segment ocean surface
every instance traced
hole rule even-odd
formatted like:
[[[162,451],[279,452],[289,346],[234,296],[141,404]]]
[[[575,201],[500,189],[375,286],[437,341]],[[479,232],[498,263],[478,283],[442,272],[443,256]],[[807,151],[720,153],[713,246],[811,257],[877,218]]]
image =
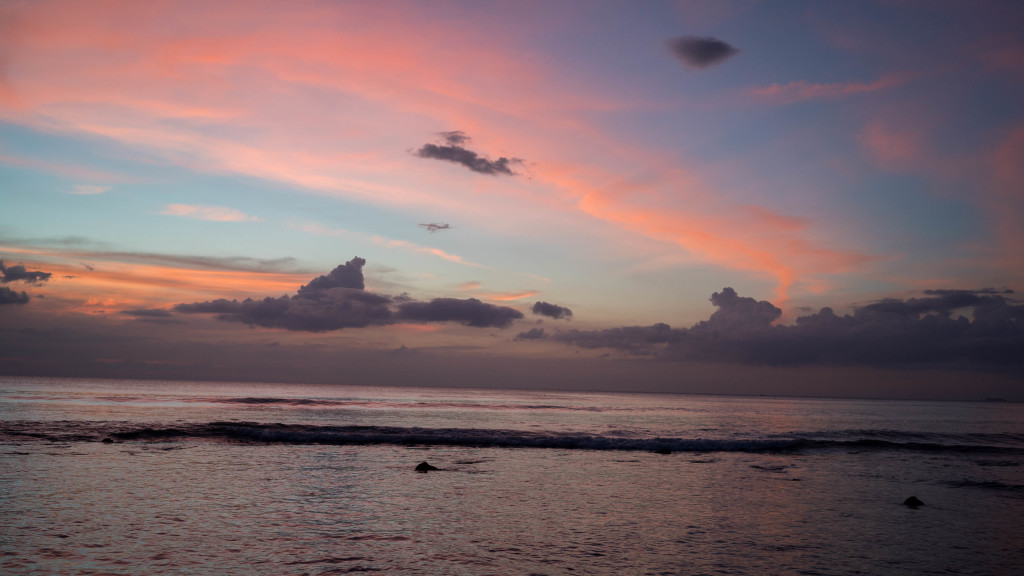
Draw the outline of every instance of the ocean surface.
[[[0,574],[350,574],[676,574],[739,575],[1024,574],[1024,404],[998,402],[968,403],[540,392],[271,384],[0,378]],[[424,460],[439,469],[421,474],[413,469]],[[925,503],[915,509],[902,504],[911,495]]]

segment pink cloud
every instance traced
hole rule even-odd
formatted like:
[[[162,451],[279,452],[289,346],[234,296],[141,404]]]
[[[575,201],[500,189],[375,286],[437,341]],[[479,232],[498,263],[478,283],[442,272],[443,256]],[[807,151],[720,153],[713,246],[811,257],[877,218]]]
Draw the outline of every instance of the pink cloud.
[[[837,98],[857,94],[869,93],[887,89],[905,84],[915,76],[907,73],[888,73],[871,82],[853,82],[813,83],[805,81],[796,81],[785,84],[777,84],[749,89],[749,93],[752,97],[765,100],[777,104],[786,104],[808,100]]]
[[[873,159],[882,166],[891,170],[901,171],[913,168],[924,158],[923,148],[925,144],[923,140],[923,134],[918,131],[906,129],[892,125],[884,121],[873,121],[864,128],[860,136],[861,142]]]
[[[254,222],[263,221],[259,217],[248,215],[238,210],[226,207],[202,205],[171,204],[166,206],[161,212],[161,214],[173,216],[180,216],[193,219],[222,222]]]
[[[594,190],[580,199],[580,208],[595,217],[618,224],[630,231],[683,247],[696,261],[713,263],[735,269],[749,271],[769,276],[776,281],[775,304],[782,305],[788,300],[790,289],[797,285],[813,290],[824,282],[823,277],[852,271],[873,259],[868,255],[826,248],[800,234],[805,225],[801,220],[782,217],[767,209],[744,210],[740,216],[719,215],[715,216],[689,212],[672,208],[645,206],[612,190],[598,191]]]
[[[111,186],[90,185],[82,184],[80,185],[75,185],[70,193],[77,195],[97,195],[102,194],[110,190]]]

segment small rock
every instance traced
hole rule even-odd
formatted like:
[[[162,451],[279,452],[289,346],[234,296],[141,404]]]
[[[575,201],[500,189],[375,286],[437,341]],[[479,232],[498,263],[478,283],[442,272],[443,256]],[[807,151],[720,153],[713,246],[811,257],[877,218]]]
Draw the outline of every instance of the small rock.
[[[903,504],[908,507],[913,508],[917,508],[925,504],[915,496],[911,496],[906,499]]]
[[[106,438],[105,438],[100,442],[105,443],[111,443],[115,442],[110,438],[108,437]]]
[[[653,451],[657,454],[667,455],[672,453],[672,452],[669,448],[665,447],[661,447]]]
[[[424,461],[417,465],[414,469],[418,472],[425,473],[431,471],[440,470],[436,467],[435,467]]]

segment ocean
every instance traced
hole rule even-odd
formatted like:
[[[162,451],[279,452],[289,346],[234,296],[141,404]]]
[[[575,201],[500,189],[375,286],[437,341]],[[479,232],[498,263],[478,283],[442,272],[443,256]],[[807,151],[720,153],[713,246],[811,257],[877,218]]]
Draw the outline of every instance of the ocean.
[[[7,575],[194,574],[419,574],[440,575],[685,574],[689,575],[1024,574],[1024,404],[1002,402],[936,402],[332,386],[277,384],[0,378],[0,573]],[[414,469],[423,461],[438,469],[423,473]],[[923,501],[921,507],[903,505],[910,495]]]

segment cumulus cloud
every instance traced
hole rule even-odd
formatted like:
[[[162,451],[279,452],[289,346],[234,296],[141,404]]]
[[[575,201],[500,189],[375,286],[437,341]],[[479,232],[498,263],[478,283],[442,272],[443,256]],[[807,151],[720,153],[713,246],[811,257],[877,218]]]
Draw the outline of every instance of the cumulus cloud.
[[[542,301],[534,304],[532,311],[533,314],[547,316],[556,319],[570,319],[573,314],[571,309]]]
[[[263,327],[316,332],[384,325],[400,322],[457,322],[468,326],[504,328],[523,315],[515,309],[483,303],[475,299],[438,298],[427,302],[418,302],[405,295],[395,297],[366,291],[362,269],[367,261],[357,257],[300,287],[294,296],[285,295],[275,298],[235,300],[220,299],[211,301],[179,304],[173,308],[177,313],[194,314],[214,314],[219,320],[239,322]]]
[[[738,53],[740,51],[724,41],[711,37],[682,36],[674,39],[669,42],[670,49],[683,63],[686,67],[696,69],[704,69],[721,63]]]
[[[500,157],[496,160],[492,160],[462,146],[470,141],[469,137],[460,131],[441,132],[444,144],[425,144],[413,153],[420,158],[443,160],[459,164],[475,172],[488,175],[504,175],[513,176],[518,174],[513,168],[523,163],[523,159],[515,158]]]
[[[13,304],[26,304],[30,298],[28,294],[23,291],[19,293],[9,288],[0,286],[0,305]]]
[[[0,260],[0,282],[6,283],[18,281],[33,284],[47,281],[51,278],[52,273],[40,271],[30,271],[26,269],[24,265],[6,266],[2,260]]]
[[[298,295],[312,297],[316,292],[333,288],[347,288],[357,290],[364,290],[365,284],[362,269],[366,262],[365,259],[357,257],[344,264],[338,266],[327,275],[317,277],[308,284],[300,287],[298,291]]]
[[[821,364],[890,367],[938,366],[975,368],[1024,367],[1024,306],[1009,298],[1012,292],[989,289],[977,290],[928,290],[923,296],[904,299],[888,298],[856,308],[853,313],[840,316],[827,306],[816,313],[799,317],[792,326],[773,324],[782,312],[770,302],[741,297],[731,288],[725,288],[710,298],[717,310],[710,318],[689,328],[672,328],[665,324],[642,327],[626,327],[592,331],[565,331],[553,335],[552,339],[586,348],[609,348],[666,359],[773,365],[802,365]]]

